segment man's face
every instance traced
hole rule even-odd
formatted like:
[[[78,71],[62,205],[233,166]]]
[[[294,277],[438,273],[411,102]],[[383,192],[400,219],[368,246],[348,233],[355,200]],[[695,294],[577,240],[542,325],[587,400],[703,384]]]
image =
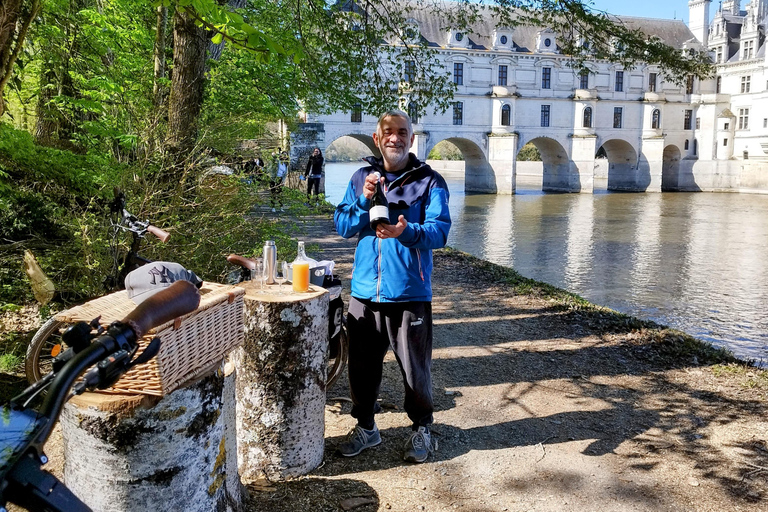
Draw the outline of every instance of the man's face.
[[[381,152],[384,162],[385,169],[392,172],[402,170],[407,165],[409,151],[414,139],[414,135],[410,132],[406,118],[395,116],[390,116],[383,119],[379,125],[376,132],[373,136],[374,142]]]

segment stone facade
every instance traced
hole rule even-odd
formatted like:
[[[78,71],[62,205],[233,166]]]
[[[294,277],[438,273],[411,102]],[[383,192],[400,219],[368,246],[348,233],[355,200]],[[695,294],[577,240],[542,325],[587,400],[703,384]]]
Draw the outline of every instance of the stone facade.
[[[441,59],[457,85],[454,108],[445,113],[429,112],[415,123],[416,138],[412,152],[424,160],[434,146],[445,139],[453,143],[464,153],[467,191],[510,194],[515,192],[516,154],[527,143],[535,144],[543,159],[543,188],[548,191],[593,192],[596,174],[607,172],[607,189],[635,191],[713,190],[768,191],[768,68],[764,43],[768,0],[753,0],[741,11],[739,0],[724,1],[709,25],[710,0],[689,1],[689,27],[679,20],[621,17],[623,23],[657,37],[681,51],[708,47],[718,70],[715,78],[707,80],[689,79],[683,87],[663,80],[659,68],[641,63],[630,69],[607,61],[589,62],[590,74],[581,77],[570,65],[569,56],[559,53],[556,33],[541,27],[496,28],[490,18],[480,22],[469,35],[445,29],[427,13],[411,20],[428,42],[439,49]],[[375,129],[376,117],[339,112],[323,116],[306,115],[309,122],[323,125],[322,149],[341,136],[353,136],[375,151],[371,135]]]

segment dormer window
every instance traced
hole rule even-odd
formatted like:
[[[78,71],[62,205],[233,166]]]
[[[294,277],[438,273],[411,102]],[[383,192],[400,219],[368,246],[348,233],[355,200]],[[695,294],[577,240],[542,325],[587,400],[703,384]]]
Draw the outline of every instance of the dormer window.
[[[419,39],[420,35],[419,26],[417,21],[413,19],[409,19],[406,24],[403,30],[403,37],[407,43],[417,43]]]
[[[556,34],[553,30],[549,29],[545,29],[538,32],[536,40],[536,45],[537,51],[544,53],[555,53],[557,50],[557,43]]]
[[[467,33],[455,29],[451,29],[448,34],[448,47],[454,47],[467,48],[470,41]]]
[[[513,29],[506,27],[497,27],[492,34],[493,46],[494,49],[500,49],[511,50],[513,45],[512,37],[513,33]]]

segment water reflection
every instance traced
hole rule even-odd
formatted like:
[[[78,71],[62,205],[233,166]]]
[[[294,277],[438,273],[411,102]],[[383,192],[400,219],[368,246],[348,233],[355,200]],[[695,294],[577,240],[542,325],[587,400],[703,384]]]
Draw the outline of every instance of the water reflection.
[[[676,327],[697,336],[726,346],[742,357],[764,358],[768,357],[768,215],[768,195],[694,193],[634,194],[609,193],[587,194],[544,194],[539,191],[520,187],[516,196],[464,195],[462,175],[445,175],[451,190],[451,211],[453,225],[449,238],[449,245],[495,263],[513,267],[523,275],[567,289],[591,301],[636,316]],[[335,203],[342,197],[348,178],[359,164],[326,167],[328,197]]]

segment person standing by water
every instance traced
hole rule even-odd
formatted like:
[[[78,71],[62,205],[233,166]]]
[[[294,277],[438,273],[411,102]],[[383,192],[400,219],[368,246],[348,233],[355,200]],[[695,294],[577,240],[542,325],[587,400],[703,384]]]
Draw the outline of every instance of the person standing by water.
[[[278,207],[283,211],[282,193],[283,182],[287,173],[287,168],[289,161],[289,156],[285,150],[271,154],[273,158],[272,166],[274,170],[274,173],[270,182],[270,194],[271,198],[272,212],[275,212]]]
[[[355,253],[347,322],[350,341],[348,366],[353,416],[358,423],[338,449],[342,456],[352,457],[382,441],[374,419],[383,370],[383,361],[388,348],[392,347],[403,376],[405,391],[404,409],[412,423],[412,432],[406,443],[403,458],[411,462],[424,462],[437,445],[430,430],[433,419],[433,402],[431,374],[432,337],[431,278],[433,249],[445,246],[451,223],[448,205],[449,194],[445,179],[409,152],[414,139],[411,119],[405,111],[393,110],[380,115],[373,139],[383,158],[366,157],[369,165],[356,171],[351,178],[344,197],[336,209],[334,219],[337,231],[344,238],[359,237]],[[387,195],[390,224],[382,223],[371,229],[369,211],[378,181]]]
[[[317,196],[319,196],[320,182],[323,175],[323,171],[324,157],[323,157],[320,149],[316,147],[308,160],[304,176],[307,177],[307,202],[311,204],[311,194],[314,187],[315,200],[317,200]]]

